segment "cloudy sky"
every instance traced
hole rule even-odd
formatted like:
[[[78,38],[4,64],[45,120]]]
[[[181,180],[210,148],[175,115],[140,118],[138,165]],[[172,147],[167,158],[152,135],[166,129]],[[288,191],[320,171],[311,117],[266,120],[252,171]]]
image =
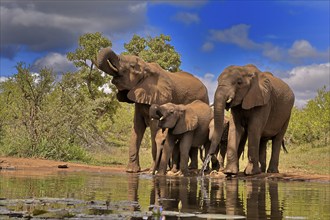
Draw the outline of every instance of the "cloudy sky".
[[[124,50],[123,44],[128,42],[135,33],[142,36],[163,34],[170,35],[172,39],[171,43],[181,55],[182,64],[181,69],[192,73],[202,79],[209,89],[210,99],[213,100],[213,96],[217,83],[216,79],[223,69],[230,65],[244,65],[250,63],[257,65],[262,71],[269,71],[283,79],[291,86],[295,93],[297,106],[303,106],[308,99],[312,98],[316,95],[316,91],[326,85],[329,90],[330,66],[329,56],[330,50],[330,8],[329,1],[251,1],[232,1],[226,0],[220,1],[193,0],[175,1],[148,1],[62,0],[42,0],[37,1],[21,0],[0,0],[0,25],[1,37],[0,47],[1,53],[0,62],[0,81],[15,73],[15,65],[21,61],[36,66],[51,66],[58,74],[75,69],[66,59],[65,53],[76,49],[79,35],[90,32],[100,32],[112,41],[114,50],[119,53]]]

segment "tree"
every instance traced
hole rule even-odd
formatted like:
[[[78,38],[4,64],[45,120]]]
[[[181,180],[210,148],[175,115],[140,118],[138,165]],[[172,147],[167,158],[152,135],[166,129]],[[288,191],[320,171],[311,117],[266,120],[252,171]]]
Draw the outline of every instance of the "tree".
[[[327,91],[325,86],[322,89],[318,90],[317,96],[313,99],[309,100],[305,107],[301,109],[294,107],[292,111],[291,118],[286,137],[297,143],[310,143],[315,146],[315,141],[324,139],[322,144],[327,145],[328,143],[327,137],[328,138],[330,127],[330,91]]]
[[[98,52],[101,48],[108,47],[112,46],[112,43],[99,32],[94,33],[88,33],[81,36],[79,38],[78,48],[73,52],[67,53],[67,59],[75,64],[75,66],[79,68],[80,76],[86,83],[89,94],[92,99],[96,99],[98,97],[103,96],[103,92],[98,89],[111,80],[110,77],[101,75],[99,70],[95,68],[92,61],[96,56]]]
[[[135,34],[129,43],[125,43],[124,46],[126,50],[123,54],[129,54],[141,57],[141,58],[147,62],[155,62],[159,64],[163,68],[169,71],[174,72],[178,71],[181,64],[180,56],[173,46],[169,44],[171,40],[170,36],[165,35],[161,34],[161,35],[153,38],[150,36],[143,38]]]

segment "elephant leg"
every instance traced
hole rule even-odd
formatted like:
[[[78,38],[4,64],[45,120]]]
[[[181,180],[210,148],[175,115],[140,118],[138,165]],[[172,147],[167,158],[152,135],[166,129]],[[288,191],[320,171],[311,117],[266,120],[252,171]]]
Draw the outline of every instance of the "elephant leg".
[[[239,160],[242,154],[243,154],[247,139],[247,134],[248,133],[244,132],[239,143],[237,155],[238,155],[238,168],[239,166]]]
[[[189,152],[192,147],[193,134],[192,132],[188,132],[184,134],[180,141],[180,170],[182,173],[182,174],[186,176],[188,173],[188,166]]]
[[[168,135],[165,142],[163,147],[163,151],[161,156],[161,160],[159,164],[158,174],[161,175],[165,175],[167,168],[169,160],[172,154],[175,143],[175,142],[172,136],[170,135]]]
[[[190,160],[191,160],[189,165],[189,169],[198,169],[198,148],[191,148],[189,152],[189,154]]]
[[[236,175],[238,172],[238,146],[240,142],[242,136],[244,132],[244,128],[238,123],[230,122],[229,130],[228,135],[227,155],[227,164],[225,169],[224,172],[225,173],[229,175]]]
[[[266,160],[267,144],[268,140],[262,140],[260,141],[259,154],[259,160],[261,168],[261,172],[266,172]]]
[[[218,156],[219,166],[219,170],[222,171],[224,170],[224,161],[227,150],[227,142],[220,142],[220,154]]]
[[[139,151],[142,139],[146,129],[146,126],[145,121],[136,104],[135,106],[134,120],[134,124],[131,135],[129,151],[129,161],[126,170],[126,172],[135,173],[140,171],[139,156]]]
[[[152,149],[153,167],[154,168],[156,168],[157,164],[156,163],[156,159],[157,153],[161,153],[157,151],[159,150],[157,146],[162,144],[162,140],[161,140],[163,136],[161,132],[161,129],[158,129],[158,122],[156,120],[152,120],[150,123],[150,129],[151,137]],[[159,143],[156,142],[158,141]]]
[[[252,132],[252,129],[249,129],[248,134],[248,164],[244,172],[247,175],[252,175],[261,173],[261,171],[259,165],[259,152],[260,136],[261,136],[259,131],[257,130],[259,129],[254,129]]]
[[[180,167],[179,165],[180,157],[180,151],[179,142],[175,144],[172,155],[172,166],[171,171],[174,173],[178,172]]]
[[[212,170],[214,170],[218,171],[220,168],[220,161],[223,160],[223,157],[219,155],[219,158],[221,159],[219,161],[218,157],[216,156],[219,154],[220,146],[221,142],[216,149],[216,151],[215,151],[213,156],[212,154],[211,160],[212,166]],[[212,144],[209,141],[208,145]],[[209,146],[208,148],[210,148]],[[222,165],[223,167],[223,164]]]
[[[272,140],[272,150],[271,157],[267,171],[269,173],[279,173],[278,167],[279,163],[279,158],[281,146],[284,136],[285,133],[287,129],[289,121],[289,118],[284,125],[282,129]]]

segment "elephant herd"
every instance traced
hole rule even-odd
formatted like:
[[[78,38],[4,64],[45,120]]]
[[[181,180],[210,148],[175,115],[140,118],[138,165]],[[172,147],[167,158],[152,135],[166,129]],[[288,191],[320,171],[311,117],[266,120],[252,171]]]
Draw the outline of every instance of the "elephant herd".
[[[141,170],[139,160],[139,150],[143,136],[147,127],[150,127],[152,144],[153,172],[162,175],[189,175],[189,169],[197,169],[198,161],[198,149],[203,146],[206,155],[203,159],[205,168],[210,158],[212,163],[212,169],[223,171],[226,175],[236,175],[239,170],[238,161],[244,149],[246,142],[248,142],[248,163],[244,171],[245,175],[253,175],[266,171],[266,148],[268,140],[272,140],[272,152],[267,172],[275,173],[279,172],[278,168],[280,150],[289,121],[294,101],[294,94],[287,84],[280,79],[267,72],[261,72],[255,65],[235,66],[229,66],[218,76],[218,85],[214,97],[214,104],[213,109],[209,104],[207,88],[199,79],[187,72],[177,72],[173,73],[165,70],[155,63],[147,63],[137,56],[127,55],[118,55],[108,47],[100,50],[94,63],[99,69],[113,77],[112,82],[118,90],[117,95],[118,100],[122,102],[135,103],[134,119],[129,150],[129,160],[126,172],[137,172]],[[225,110],[230,110],[230,117],[225,116]],[[224,168],[224,158],[227,154],[226,166]],[[189,158],[191,162],[188,167]]]

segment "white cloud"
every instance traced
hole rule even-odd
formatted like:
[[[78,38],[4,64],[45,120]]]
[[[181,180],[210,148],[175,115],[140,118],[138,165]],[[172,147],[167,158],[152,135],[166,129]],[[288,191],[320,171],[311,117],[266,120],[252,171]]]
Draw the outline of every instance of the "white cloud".
[[[210,73],[206,73],[203,77],[199,77],[199,78],[203,83],[206,87],[208,91],[209,101],[210,99],[210,104],[213,103],[214,97],[215,92],[218,85],[217,76],[214,76],[216,75]]]
[[[289,71],[289,77],[282,79],[291,87],[294,92],[296,97],[296,101],[295,106],[301,107],[305,105],[307,101],[314,98],[317,94],[317,90],[322,88],[324,85],[329,87],[330,83],[330,63],[325,63],[321,64],[315,64],[306,66],[302,66],[296,67]]]
[[[178,12],[177,14],[172,17],[172,19],[173,19],[186,25],[189,25],[194,23],[197,24],[200,22],[200,18],[199,18],[198,14],[186,12]]]
[[[98,87],[99,90],[104,92],[105,94],[109,94],[113,92],[109,85],[110,84],[105,83],[107,84],[105,84],[100,87]]]
[[[52,68],[54,72],[59,73],[63,73],[76,70],[76,68],[73,64],[73,63],[67,60],[66,55],[64,55],[57,53],[49,53],[49,54],[35,61],[33,65],[32,65],[34,69],[38,70],[45,67]]]
[[[296,40],[288,51],[289,55],[294,58],[315,57],[317,54],[317,52],[315,48],[306,40]]]
[[[287,48],[275,45],[270,42],[264,42],[258,43],[249,38],[249,34],[250,26],[246,24],[237,24],[239,25],[234,25],[229,28],[220,30],[210,30],[209,33],[208,40],[203,46],[208,43],[217,42],[232,44],[244,49],[253,50],[258,50],[262,52],[262,55],[274,61],[284,61],[295,64],[300,63],[303,61],[324,62],[329,60],[330,48],[326,51],[320,51],[313,47],[309,41],[303,39],[294,41],[291,47]]]
[[[278,46],[276,46],[270,43],[265,43],[263,46],[263,52],[262,52],[264,56],[270,58],[271,60],[278,61],[282,60],[286,53],[285,49],[282,48]]]
[[[249,35],[249,32],[250,26],[245,24],[239,24],[231,27],[227,29],[221,30],[210,30],[211,39],[221,42],[226,43],[230,43],[238,46],[245,49],[255,49],[259,47],[259,45],[251,40],[248,35]]]
[[[202,46],[202,51],[207,52],[209,52],[213,50],[214,48],[214,44],[210,42],[205,42]]]
[[[5,77],[1,76],[0,78],[0,82],[4,82],[8,80],[8,77]]]

